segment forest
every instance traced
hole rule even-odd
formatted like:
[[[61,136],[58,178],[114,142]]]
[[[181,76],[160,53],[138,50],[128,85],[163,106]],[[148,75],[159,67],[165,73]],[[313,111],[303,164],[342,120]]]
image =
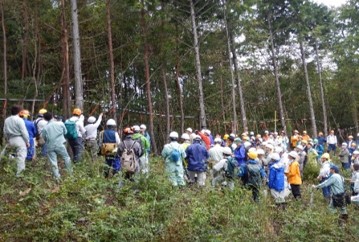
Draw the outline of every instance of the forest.
[[[307,130],[312,136],[322,130],[326,135],[329,129],[341,130],[341,134],[350,134],[358,132],[358,47],[359,1],[350,0],[339,8],[331,8],[306,0],[240,0],[25,0],[0,0],[1,25],[0,52],[1,57],[0,80],[2,123],[12,104],[21,104],[35,115],[40,108],[46,108],[52,112],[68,117],[74,107],[83,108],[85,115],[97,115],[101,112],[117,120],[119,128],[137,123],[146,123],[153,138],[152,145],[156,154],[172,129],[182,133],[187,126],[196,129],[204,127],[221,134],[246,130],[260,133],[267,129],[274,130],[284,129],[289,133],[294,129]]]

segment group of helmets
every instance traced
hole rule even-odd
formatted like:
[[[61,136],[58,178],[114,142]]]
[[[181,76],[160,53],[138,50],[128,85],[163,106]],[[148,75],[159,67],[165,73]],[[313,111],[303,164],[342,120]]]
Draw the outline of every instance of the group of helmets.
[[[126,127],[123,131],[124,134],[130,134],[137,133],[141,130],[145,130],[147,129],[146,125],[142,124],[139,126],[140,125],[135,125],[131,127]]]

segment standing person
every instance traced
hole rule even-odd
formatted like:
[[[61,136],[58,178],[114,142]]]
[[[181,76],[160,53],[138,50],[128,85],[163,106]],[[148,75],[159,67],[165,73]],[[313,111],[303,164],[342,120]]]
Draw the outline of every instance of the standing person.
[[[19,106],[16,105],[11,107],[11,116],[5,119],[4,124],[3,131],[6,143],[11,147],[15,147],[16,151],[17,171],[16,176],[19,177],[25,169],[25,161],[27,153],[27,148],[30,147],[29,139],[29,135],[24,122],[19,116],[19,112],[23,109]]]
[[[281,147],[286,151],[288,151],[289,140],[287,135],[286,134],[284,130],[282,130],[280,135],[278,139],[279,142]]]
[[[298,130],[294,130],[293,135],[291,137],[291,148],[294,149],[296,148],[298,143],[300,140],[299,134]]]
[[[210,169],[211,168],[221,160],[223,159],[223,148],[221,145],[222,140],[219,138],[215,138],[214,141],[214,146],[210,148],[208,152],[209,154],[209,158],[208,160],[211,165]]]
[[[73,159],[74,163],[78,163],[81,160],[84,147],[83,144],[83,135],[84,137],[86,131],[83,125],[83,117],[81,109],[77,108],[76,107],[73,111],[73,116],[67,120],[65,122],[65,126],[67,130],[66,138],[67,138],[73,154]]]
[[[300,166],[297,160],[298,159],[298,155],[296,151],[292,151],[288,153],[289,163],[289,168],[287,173],[286,174],[288,181],[289,185],[290,183],[292,193],[295,199],[300,199],[301,197],[301,193],[300,186],[302,183],[302,181],[300,173]]]
[[[307,155],[305,151],[304,152],[304,147],[301,145],[297,145],[297,148],[296,146],[295,150],[298,154],[298,162],[300,166],[300,170],[302,176],[303,174],[304,166],[306,161]]]
[[[105,161],[107,166],[104,173],[105,177],[107,178],[109,177],[111,172],[109,171],[112,171],[112,175],[113,175],[117,174],[120,170],[121,169],[120,158],[118,154],[117,155],[117,150],[121,142],[117,129],[116,121],[113,119],[109,119],[108,121],[107,119],[105,130],[101,133],[100,137],[101,149],[101,154],[105,156]]]
[[[149,170],[148,156],[148,152],[150,149],[150,145],[149,141],[145,136],[141,134],[140,130],[140,126],[136,125],[135,124],[132,128],[134,133],[132,136],[133,141],[134,140],[136,140],[141,144],[143,151],[143,152],[140,158],[140,172],[143,174],[148,174]]]
[[[317,156],[317,161],[321,160],[320,159],[320,158],[324,152],[324,146],[321,144],[319,144],[318,139],[314,139],[313,143],[314,145],[313,147],[316,151],[318,155]]]
[[[186,151],[186,156],[188,163],[188,173],[190,180],[190,182],[192,185],[195,181],[195,177],[197,174],[197,182],[200,187],[201,187],[205,186],[206,176],[207,164],[207,160],[209,156],[207,151],[205,147],[201,145],[201,137],[197,135],[193,141],[193,144],[188,147]]]
[[[242,166],[240,165],[245,165],[246,161],[246,150],[244,145],[241,139],[240,138],[236,138],[234,141],[235,145],[236,143],[236,148],[233,152],[233,156],[237,162],[238,163],[238,167]]]
[[[86,131],[86,140],[85,142],[86,148],[89,152],[91,156],[92,161],[96,160],[97,158],[97,154],[99,149],[98,145],[97,136],[98,132],[98,128],[100,125],[102,121],[102,118],[103,114],[102,112],[96,122],[96,118],[94,116],[90,116],[87,121],[88,121],[88,124],[84,127]]]
[[[143,150],[141,145],[138,140],[135,140],[132,138],[133,132],[132,128],[126,127],[123,131],[124,136],[123,140],[119,145],[117,153],[121,160],[121,163],[122,171],[126,180],[127,179],[133,180],[133,176],[139,173],[140,171],[139,159],[142,155],[144,151]],[[120,183],[121,185],[121,180]]]
[[[317,141],[318,139],[318,144],[323,146],[323,149],[326,143],[327,142],[325,137],[324,136],[323,132],[319,132],[318,134]]]
[[[328,179],[328,178],[330,174],[330,157],[329,153],[324,153],[321,157],[321,162],[322,162],[318,177],[317,176],[317,180],[321,182],[321,183]],[[330,201],[330,196],[331,194],[330,187],[323,187],[322,190],[323,195],[325,199],[329,204]]]
[[[65,146],[66,140],[64,136],[66,135],[67,131],[65,126],[62,122],[58,122],[54,120],[52,114],[48,112],[46,112],[43,117],[48,123],[43,129],[41,135],[45,142],[47,149],[47,156],[51,166],[54,178],[59,181],[61,176],[60,175],[58,167],[57,156],[60,155],[64,160],[67,171],[70,174],[72,174],[72,168],[70,156],[69,156]]]
[[[195,131],[196,135],[199,135],[201,139],[204,143],[207,150],[209,150],[211,146],[210,133],[210,131],[205,129],[201,130],[203,131]]]
[[[356,150],[356,143],[354,142],[353,141],[349,147],[348,145],[349,155],[349,163],[351,164],[353,152]]]
[[[162,153],[162,156],[165,160],[165,169],[170,181],[174,187],[180,186],[184,186],[185,184],[184,176],[183,159],[185,159],[186,155],[186,153],[178,142],[179,137],[177,132],[172,131],[169,136],[170,140],[170,143],[166,144],[163,149],[161,155]]]
[[[348,136],[348,142],[347,140],[348,147],[351,147],[353,143],[355,143],[354,139],[353,141],[353,136],[351,135]]]
[[[19,117],[20,116],[24,120],[26,128],[28,132],[29,136],[29,141],[30,145],[27,150],[27,153],[26,160],[31,161],[32,161],[33,158],[35,154],[35,144],[34,139],[36,136],[36,129],[34,123],[28,119],[30,115],[29,111],[24,109],[25,110],[20,111]]]
[[[285,167],[284,168],[284,163],[280,162],[280,158],[279,154],[273,152],[270,156],[271,160],[269,164],[269,171],[268,186],[270,189],[272,195],[277,205],[284,208],[285,201],[285,197],[289,194],[286,188],[284,171]]]
[[[47,156],[46,146],[44,141],[41,135],[42,130],[48,122],[45,120],[43,116],[47,111],[46,109],[40,109],[38,113],[38,117],[34,122],[34,123],[36,130],[36,136],[37,146],[41,147],[41,155],[45,157]]]
[[[142,124],[140,126],[140,131],[143,136],[147,139],[149,147],[145,150],[144,159],[143,163],[147,166],[147,171],[148,173],[149,167],[149,157],[151,150],[151,138],[148,132],[147,133],[147,129],[146,125]],[[146,171],[144,172],[145,174],[146,172]]]
[[[311,137],[306,133],[308,132],[304,130],[302,133],[303,133],[302,138],[302,140],[307,142],[308,143],[311,139]]]
[[[350,153],[347,147],[348,146],[347,143],[343,142],[339,152],[339,157],[342,165],[342,169],[345,170],[351,169],[350,168],[350,161],[349,159]]]
[[[330,169],[330,174],[327,180],[326,180],[318,185],[314,185],[311,187],[316,188],[321,188],[330,187],[330,188],[332,192],[332,197],[331,202],[329,207],[331,212],[335,212],[337,207],[338,208],[340,209],[341,218],[346,220],[348,216],[346,208],[346,204],[344,194],[345,196],[344,178],[340,175],[338,174],[339,170],[337,166],[331,164]]]
[[[336,151],[337,142],[337,138],[335,134],[334,135],[334,130],[331,130],[329,136],[328,134],[327,141],[328,147],[327,151],[329,154],[332,150],[333,151],[333,155],[335,155]]]
[[[230,148],[228,147],[224,147],[223,150],[223,159],[219,162],[213,166],[213,178],[211,182],[212,186],[216,187],[218,183],[222,182],[222,185],[227,185],[232,191],[234,187],[235,169],[237,167],[237,163],[235,159],[232,156],[232,152]]]
[[[257,159],[257,152],[254,147],[247,152],[249,158],[247,163],[246,164],[239,167],[239,171],[238,175],[242,180],[244,185],[252,191],[252,197],[255,202],[258,202],[259,198],[259,193],[262,183],[266,176],[265,172],[263,168]]]

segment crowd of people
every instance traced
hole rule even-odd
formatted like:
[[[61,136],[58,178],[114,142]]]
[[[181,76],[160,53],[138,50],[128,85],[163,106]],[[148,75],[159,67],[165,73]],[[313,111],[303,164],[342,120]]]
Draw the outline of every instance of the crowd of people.
[[[340,174],[340,168],[332,162],[331,156],[339,156],[342,170],[351,170],[353,175],[350,179],[352,192],[351,202],[359,204],[359,151],[352,135],[348,135],[348,140],[339,146],[333,129],[326,138],[321,131],[316,138],[312,138],[304,131],[294,130],[292,136],[288,137],[284,130],[279,133],[275,132],[264,131],[263,135],[252,132],[245,132],[239,135],[235,134],[213,135],[209,129],[195,130],[189,128],[180,136],[175,130],[169,134],[169,143],[164,145],[161,155],[164,159],[165,172],[169,180],[174,187],[182,187],[188,185],[196,185],[203,188],[207,183],[214,187],[227,187],[232,190],[235,185],[235,179],[239,179],[241,184],[246,188],[251,190],[253,201],[257,202],[260,198],[260,191],[267,186],[276,203],[280,206],[284,206],[287,198],[291,193],[296,200],[301,199],[301,186],[305,169],[308,164],[321,167],[317,178],[319,183],[311,188],[321,188],[324,196],[333,211],[338,208],[343,216],[347,216],[344,179]],[[113,176],[121,171],[121,176],[132,181],[137,174],[149,175],[150,169],[149,155],[151,151],[151,139],[144,124],[125,128],[120,139],[115,119],[107,119],[104,131],[98,132],[99,127],[103,120],[103,113],[97,118],[93,116],[88,117],[86,126],[83,111],[75,107],[70,118],[65,121],[44,109],[39,110],[38,115],[35,121],[29,120],[30,112],[14,105],[11,109],[11,116],[5,120],[3,132],[8,146],[16,148],[17,171],[16,176],[21,176],[26,166],[25,160],[31,160],[35,158],[35,143],[40,151],[40,155],[47,157],[52,169],[53,176],[59,182],[61,178],[58,167],[57,156],[61,156],[64,160],[67,172],[72,175],[72,162],[77,163],[81,161],[85,148],[93,161],[98,161],[98,153],[105,157],[106,168],[104,172],[105,177]],[[71,159],[66,146],[69,146],[72,154]]]

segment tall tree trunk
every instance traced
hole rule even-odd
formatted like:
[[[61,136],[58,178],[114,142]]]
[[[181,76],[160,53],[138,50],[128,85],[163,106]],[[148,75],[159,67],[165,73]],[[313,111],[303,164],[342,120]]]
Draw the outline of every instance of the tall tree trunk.
[[[271,15],[269,13],[268,21],[270,44],[271,57],[274,70],[275,81],[276,87],[277,96],[279,107],[279,112],[282,128],[285,132],[287,132],[286,127],[286,123],[282,99],[282,95],[280,86],[279,73],[278,69],[277,58],[274,46],[274,41]]]
[[[76,102],[75,103],[76,107],[83,109],[83,84],[81,68],[81,59],[80,42],[80,38],[78,20],[78,13],[77,0],[71,0],[72,19],[73,29],[72,27],[73,33],[73,46],[74,52],[73,56],[74,62],[75,87],[75,98]]]
[[[66,11],[65,0],[61,0],[61,27],[62,33],[61,40],[62,60],[62,64],[63,80],[61,80],[62,84],[63,100],[63,113],[66,118],[70,117],[71,107],[71,102],[70,89],[69,91],[70,85],[70,80],[69,59],[69,52],[68,33],[66,17]]]
[[[201,71],[200,55],[199,46],[198,36],[197,32],[197,28],[195,12],[193,0],[189,0],[190,2],[190,7],[192,26],[193,41],[195,53],[195,60],[196,74],[199,90],[199,96],[200,116],[200,124],[201,128],[207,128],[206,117],[204,100],[203,83]]]
[[[242,120],[243,129],[244,131],[248,131],[248,125],[246,115],[244,99],[243,91],[241,82],[242,82],[239,70],[238,65],[236,50],[234,46],[234,37],[232,32],[230,31],[229,30],[229,34],[230,46],[233,60],[234,72],[236,73],[237,79],[237,84],[239,95],[240,100],[240,104]]]
[[[117,123],[117,103],[116,99],[115,82],[115,73],[114,62],[113,49],[112,36],[111,17],[111,13],[110,4],[111,0],[107,0],[106,3],[106,9],[107,25],[108,39],[109,53],[110,73],[110,78],[111,96],[111,100],[112,106],[111,111],[113,114],[113,116]]]
[[[227,44],[229,63],[229,67],[231,75],[232,89],[232,113],[233,117],[232,122],[233,122],[232,127],[232,131],[235,135],[237,133],[238,127],[237,111],[236,104],[236,100],[235,81],[235,77],[233,67],[233,61],[231,55],[231,42],[229,32],[229,28],[228,24],[226,2],[224,5],[224,13],[225,27],[227,40]],[[243,127],[247,127],[246,121],[243,120]],[[243,106],[243,112],[242,117],[245,117],[245,111]],[[242,107],[243,101],[241,101],[241,109],[242,111]],[[240,93],[242,93],[242,90],[240,90]],[[223,103],[222,105],[222,111],[223,109]],[[223,94],[223,90],[222,88],[222,92]]]
[[[322,103],[323,115],[324,133],[326,138],[328,135],[328,129],[327,116],[327,112],[325,102],[325,98],[323,82],[322,77],[322,71],[321,64],[318,51],[318,42],[316,38],[315,41],[315,49],[317,66],[319,78],[319,82],[321,101]]]
[[[307,88],[307,93],[309,104],[310,114],[312,129],[312,134],[314,137],[317,133],[316,121],[315,116],[313,103],[312,98],[310,85],[308,73],[307,68],[307,66],[304,48],[303,45],[303,40],[299,39],[300,49],[301,55],[304,71]]]
[[[221,74],[219,78],[220,78],[221,97],[221,106],[223,122],[227,121],[226,120],[224,100],[224,84],[223,75]],[[234,129],[233,126],[234,125],[237,127],[237,124],[236,124],[232,124],[232,130]],[[221,70],[222,68],[222,61],[220,64]],[[232,92],[234,91],[235,93],[235,89],[233,88]]]
[[[152,139],[151,139],[153,151],[156,155],[157,153],[157,149],[154,132],[154,120],[153,109],[151,91],[150,73],[149,60],[149,47],[147,41],[147,27],[145,17],[145,9],[143,8],[141,10],[141,25],[143,38],[144,48],[144,55],[145,73],[146,91],[148,106],[150,135],[151,135]],[[142,1],[143,6],[144,6],[144,1]]]
[[[181,133],[184,133],[184,125],[185,121],[183,97],[183,87],[180,80],[180,67],[179,48],[179,41],[178,30],[178,26],[176,23],[176,63],[175,68],[176,82],[178,90],[179,98],[180,113],[181,117]]]
[[[1,120],[5,120],[7,113],[6,114],[7,106],[7,99],[8,89],[8,85],[7,80],[8,82],[7,71],[7,39],[5,22],[4,11],[4,0],[0,0],[0,7],[2,27],[3,39],[3,68],[4,88],[4,98],[5,98],[3,106],[2,115],[3,113],[3,119]]]
[[[23,6],[22,4],[23,12],[23,19],[24,23],[23,27],[24,31],[22,41],[22,58],[21,75],[21,79],[24,80],[24,79],[27,74],[27,67],[28,55],[29,35],[29,15],[28,10],[27,0],[23,0]]]
[[[166,74],[164,67],[161,67],[162,76],[164,87],[165,102],[166,108],[166,134],[169,135],[171,129],[170,124],[170,101],[169,97],[167,81]],[[167,135],[166,137],[168,137]]]

